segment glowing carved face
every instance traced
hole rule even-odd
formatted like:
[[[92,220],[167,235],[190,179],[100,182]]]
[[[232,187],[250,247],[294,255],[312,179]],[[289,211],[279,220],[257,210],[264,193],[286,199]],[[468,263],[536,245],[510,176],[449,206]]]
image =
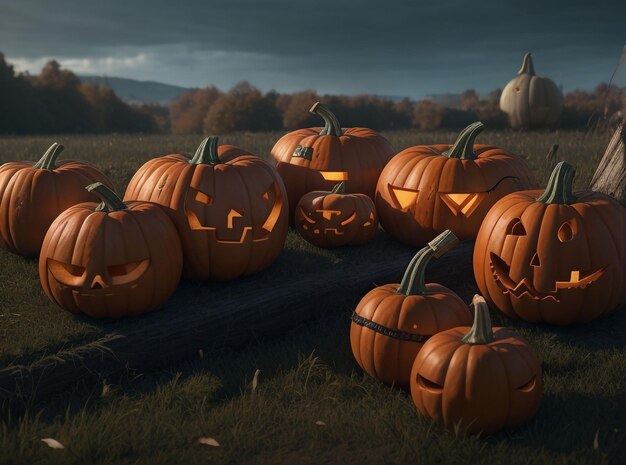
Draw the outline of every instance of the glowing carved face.
[[[552,259],[548,256],[541,257],[537,250],[528,261],[528,265],[525,269],[524,276],[517,280],[512,277],[511,265],[506,263],[498,254],[490,252],[490,266],[495,281],[502,292],[517,299],[526,298],[536,300],[546,300],[550,299],[556,302],[560,302],[559,295],[563,290],[584,288],[601,278],[606,267],[589,270],[583,270],[579,268],[562,271],[551,267],[553,279],[549,280],[550,284],[544,285],[539,290],[534,283],[539,275],[549,272],[542,265],[542,261]],[[575,217],[560,224],[557,231],[541,231],[541,234],[553,234],[559,242],[565,244],[575,239],[578,233],[578,222]],[[509,224],[506,231],[507,237],[516,238],[526,238],[527,232],[520,218],[514,218]],[[523,257],[527,258],[530,254],[526,253]],[[540,281],[546,282],[545,278]]]
[[[215,233],[216,241],[220,243],[242,244],[250,238],[254,242],[260,242],[268,240],[278,221],[282,209],[283,201],[280,189],[276,182],[272,182],[266,190],[257,194],[257,199],[254,194],[250,194],[250,201],[256,203],[252,206],[244,206],[248,200],[245,195],[242,200],[225,195],[221,199],[214,191],[210,194],[199,188],[189,187],[185,203],[185,211],[189,227],[194,231],[211,231]]]
[[[367,229],[375,229],[375,221],[374,214],[370,213],[369,217],[365,221],[355,225],[359,221],[356,210],[345,214],[339,210],[317,209],[313,211],[306,211],[300,206],[300,216],[304,221],[301,222],[301,226],[305,231],[309,231],[315,235],[324,234],[341,235],[345,234],[345,229],[355,226]]]
[[[149,268],[150,264],[149,258],[129,263],[103,266],[101,270],[91,263],[85,266],[62,262],[48,257],[47,262],[49,271],[57,282],[83,295],[112,295],[124,290],[131,290],[137,288],[139,281]]]

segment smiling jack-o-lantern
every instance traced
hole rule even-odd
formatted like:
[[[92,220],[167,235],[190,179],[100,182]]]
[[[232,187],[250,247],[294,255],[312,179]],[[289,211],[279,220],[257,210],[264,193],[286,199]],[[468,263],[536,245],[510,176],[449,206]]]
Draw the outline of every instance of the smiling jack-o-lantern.
[[[164,156],[149,161],[140,168],[129,183],[124,199],[135,199],[155,202],[166,207],[174,220],[182,240],[184,255],[184,273],[187,278],[225,280],[258,272],[273,263],[283,249],[288,227],[287,206],[285,188],[278,174],[273,166],[256,156],[230,145],[218,146],[218,137],[209,137],[202,142],[193,158],[178,154]]]
[[[431,259],[440,257],[455,246],[460,241],[451,231],[445,231],[416,254],[409,264],[400,284],[388,284],[377,287],[366,294],[361,300],[352,316],[350,335],[351,346],[354,357],[364,371],[385,383],[408,387],[411,369],[416,356],[424,344],[432,335],[444,330],[471,324],[471,315],[466,305],[456,293],[440,284],[432,283],[425,284],[425,274],[426,268]]]
[[[544,322],[561,325],[592,320],[616,307],[625,300],[624,289],[626,282],[626,210],[615,200],[605,195],[589,191],[572,193],[572,185],[575,169],[564,161],[555,167],[545,191],[528,191],[511,194],[497,203],[487,215],[478,235],[474,253],[474,272],[477,284],[486,299],[505,313],[532,322]]]
[[[535,187],[535,182],[529,168],[523,159],[497,147],[485,145],[474,145],[474,140],[485,127],[478,121],[463,130],[454,145],[415,146],[400,152],[387,165],[381,174],[377,185],[376,206],[382,227],[393,237],[411,246],[421,246],[435,235],[449,228],[461,239],[471,239],[475,238],[483,218],[496,201],[511,192]]]
[[[418,354],[412,368],[410,384],[412,398],[420,413],[444,424],[449,428],[461,428],[473,433],[492,433],[504,428],[511,428],[525,422],[534,416],[539,407],[543,392],[541,365],[532,347],[512,329],[499,327],[492,328],[488,308],[484,298],[477,295],[472,299],[475,311],[473,327],[459,327],[438,333],[429,339]]]
[[[274,145],[271,154],[276,162],[277,169],[286,186],[290,207],[290,218],[293,222],[296,206],[301,197],[312,191],[328,191],[338,182],[345,181],[349,192],[367,194],[373,201],[378,177],[386,164],[393,155],[393,149],[386,139],[371,129],[355,127],[342,129],[336,117],[327,107],[318,102],[309,111],[323,118],[325,122],[324,128],[309,128],[296,130],[285,135]]]
[[[367,196],[363,194],[345,194],[345,182],[340,182],[330,192],[314,191],[303,196],[296,208],[295,224],[298,231],[305,240],[320,247],[338,247],[346,245],[357,245],[369,242],[375,235],[378,228],[378,221],[373,201]]]
[[[175,226],[160,206],[146,202],[130,202],[126,205],[109,189],[99,182],[86,187],[88,191],[101,198],[102,203],[83,203],[67,209],[51,225],[44,240],[39,261],[40,280],[45,293],[57,304],[73,313],[80,313],[97,318],[144,314],[158,307],[168,299],[178,284],[182,271],[182,249]]]

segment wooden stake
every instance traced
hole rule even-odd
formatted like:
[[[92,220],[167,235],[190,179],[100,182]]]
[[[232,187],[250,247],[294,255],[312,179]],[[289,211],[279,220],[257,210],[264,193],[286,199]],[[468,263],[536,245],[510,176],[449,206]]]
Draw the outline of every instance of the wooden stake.
[[[626,206],[626,127],[623,122],[618,128],[608,145],[603,157],[599,164],[591,182],[591,189],[611,196],[618,200],[622,205]]]

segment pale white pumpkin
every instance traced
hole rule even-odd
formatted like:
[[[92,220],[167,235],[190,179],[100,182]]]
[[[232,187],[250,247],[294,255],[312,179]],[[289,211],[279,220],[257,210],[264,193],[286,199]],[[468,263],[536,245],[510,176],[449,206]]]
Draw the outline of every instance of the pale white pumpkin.
[[[526,53],[517,77],[508,83],[501,94],[500,103],[501,110],[507,114],[512,127],[518,129],[537,129],[554,127],[559,123],[563,105],[563,96],[556,84],[549,78],[536,75],[530,53]]]

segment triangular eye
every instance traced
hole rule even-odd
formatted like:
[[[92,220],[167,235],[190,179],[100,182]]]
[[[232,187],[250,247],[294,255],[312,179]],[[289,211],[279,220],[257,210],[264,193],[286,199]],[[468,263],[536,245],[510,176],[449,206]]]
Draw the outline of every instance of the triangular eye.
[[[567,221],[561,225],[557,233],[557,236],[560,242],[567,242],[573,239],[576,233],[576,225],[569,221]]]
[[[475,193],[440,193],[442,199],[455,215],[459,212],[468,217],[472,214],[479,204],[479,195]]]
[[[196,194],[195,199],[197,201],[204,204],[211,205],[213,202],[213,198],[210,196],[200,191],[199,190]]]
[[[508,225],[506,234],[508,235],[519,236],[523,236],[527,234],[527,233],[522,223],[520,218],[514,218]]]
[[[389,188],[395,199],[399,207],[404,210],[407,209],[416,202],[419,192],[418,190],[407,189],[393,186],[389,185]]]

